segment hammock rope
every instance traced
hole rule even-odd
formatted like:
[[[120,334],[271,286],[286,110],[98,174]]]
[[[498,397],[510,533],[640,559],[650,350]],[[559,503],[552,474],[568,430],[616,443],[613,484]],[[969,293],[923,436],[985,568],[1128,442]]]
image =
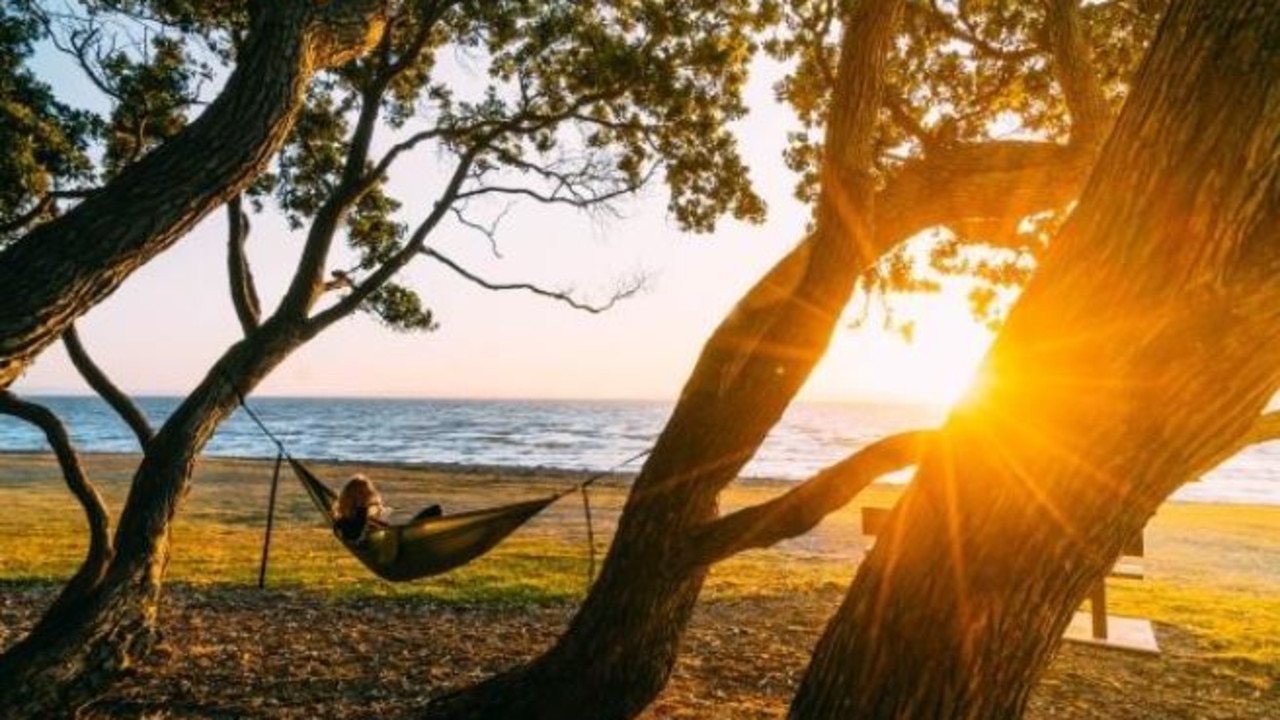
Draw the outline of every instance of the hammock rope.
[[[651,448],[635,454],[609,468],[542,499],[519,502],[492,508],[413,520],[405,524],[380,526],[357,540],[348,540],[335,531],[335,536],[357,559],[378,576],[391,581],[407,581],[447,572],[486,553],[531,518],[553,503],[574,492],[582,493],[588,548],[587,589],[595,579],[596,551],[592,512],[588,489],[597,481],[650,454]],[[316,507],[333,526],[333,507],[338,495],[289,453],[284,443],[246,402],[244,396],[236,389],[237,399],[249,418],[277,449],[268,506],[268,514],[258,581],[258,588],[265,588],[265,583],[280,472],[286,459]]]

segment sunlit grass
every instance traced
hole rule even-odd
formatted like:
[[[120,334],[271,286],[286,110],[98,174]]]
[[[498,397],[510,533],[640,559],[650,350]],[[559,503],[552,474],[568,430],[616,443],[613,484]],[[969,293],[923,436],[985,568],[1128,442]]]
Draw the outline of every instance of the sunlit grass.
[[[1280,508],[1172,505],[1165,507],[1147,530],[1146,580],[1112,580],[1109,607],[1116,614],[1144,617],[1195,634],[1214,657],[1263,666],[1271,677],[1280,677],[1280,646],[1274,640],[1280,630]],[[483,558],[448,574],[418,582],[390,584],[375,577],[342,549],[289,478],[282,487],[267,576],[269,586],[309,591],[319,598],[398,598],[467,605],[517,606],[579,602],[585,593],[588,556],[580,504],[569,500],[559,503]],[[242,462],[215,462],[204,465],[194,491],[174,526],[168,580],[195,585],[253,587],[258,579],[270,467]],[[0,578],[10,583],[62,582],[79,565],[86,543],[81,515],[60,483],[52,462],[0,456]],[[702,596],[709,603],[820,592],[837,597],[853,576],[861,546],[856,507],[844,509],[809,535],[782,548],[746,553],[716,566]],[[523,480],[470,477],[447,480],[384,468],[370,471],[385,482],[386,494],[407,508],[437,497],[450,507],[465,508],[539,495]],[[93,458],[91,464],[113,509],[120,507],[131,464],[126,458]],[[607,542],[624,496],[622,488],[606,487],[595,493],[598,566],[603,560]],[[726,509],[758,501],[778,490],[768,485],[748,485],[732,490],[725,499]],[[860,501],[879,506],[892,505],[896,490],[872,487]]]

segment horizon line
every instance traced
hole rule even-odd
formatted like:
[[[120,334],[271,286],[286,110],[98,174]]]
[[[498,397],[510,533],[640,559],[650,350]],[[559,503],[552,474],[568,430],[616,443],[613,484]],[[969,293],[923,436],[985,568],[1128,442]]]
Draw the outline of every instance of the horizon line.
[[[611,397],[591,396],[572,397],[566,396],[527,396],[505,395],[499,396],[453,395],[367,394],[317,392],[312,394],[278,393],[267,392],[249,395],[246,399],[297,400],[395,400],[418,401],[539,402],[645,402],[675,404],[679,397],[665,397],[615,396]],[[949,407],[953,403],[881,396],[853,397],[794,398],[793,403],[812,404],[864,404],[897,405],[915,407]],[[100,398],[92,390],[79,389],[35,388],[21,393],[26,397],[37,398]],[[187,397],[188,393],[173,391],[144,391],[127,393],[132,398],[169,399],[179,399]]]

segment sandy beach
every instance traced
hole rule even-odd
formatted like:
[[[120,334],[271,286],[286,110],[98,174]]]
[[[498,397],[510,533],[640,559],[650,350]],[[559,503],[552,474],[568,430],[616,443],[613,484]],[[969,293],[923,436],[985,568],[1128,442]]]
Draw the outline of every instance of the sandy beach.
[[[272,465],[264,461],[204,460],[174,531],[172,560],[160,624],[164,635],[154,656],[90,710],[88,717],[259,718],[358,717],[409,712],[426,700],[536,655],[556,638],[584,590],[589,557],[581,497],[567,496],[490,555],[455,573],[422,582],[394,585],[372,578],[333,541],[291,476],[282,480],[266,591],[256,588]],[[1112,582],[1112,611],[1153,619],[1163,654],[1154,657],[1065,644],[1036,691],[1029,718],[1275,718],[1280,710],[1280,507],[1167,504],[1147,529],[1144,579]],[[804,537],[723,563],[714,570],[670,686],[645,714],[647,718],[766,718],[782,716],[817,636],[839,600],[866,546],[857,521],[861,505],[889,506],[897,490],[877,486]],[[0,584],[0,646],[10,644],[28,628],[84,550],[82,519],[63,487],[50,455],[0,455]],[[530,470],[332,465],[317,462],[314,469],[335,484],[358,469],[376,479],[389,503],[407,515],[431,501],[462,510],[542,495],[582,478],[573,474]],[[597,550],[602,554],[626,494],[624,477],[598,483],[591,495]],[[136,457],[92,454],[86,462],[115,512],[121,504]],[[783,482],[754,481],[737,485],[723,498],[726,509],[758,502],[783,490]]]

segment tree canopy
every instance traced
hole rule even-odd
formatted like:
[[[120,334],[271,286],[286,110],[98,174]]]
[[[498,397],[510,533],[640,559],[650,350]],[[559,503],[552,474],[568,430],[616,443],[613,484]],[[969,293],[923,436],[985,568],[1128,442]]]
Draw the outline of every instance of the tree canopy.
[[[863,287],[873,293],[936,290],[938,278],[960,276],[972,280],[970,299],[976,317],[996,322],[1005,308],[997,300],[1026,281],[1073,196],[1082,179],[1070,154],[1049,152],[1051,143],[1095,148],[1105,137],[1165,6],[1164,0],[1126,0],[1081,4],[1070,21],[1079,33],[1080,48],[1066,49],[1063,32],[1073,32],[1052,10],[1054,4],[981,0],[922,0],[905,3],[897,37],[886,59],[885,86],[875,138],[876,156],[872,170],[881,188],[913,184],[917,175],[943,178],[930,184],[941,196],[920,191],[908,198],[913,214],[936,214],[913,228],[937,230],[922,259],[914,247],[897,245],[860,279]],[[796,197],[812,202],[818,189],[823,133],[834,87],[839,34],[852,3],[835,0],[796,0],[783,3],[784,21],[765,46],[772,55],[790,64],[792,71],[776,87],[778,98],[794,108],[800,128],[790,133],[786,162],[799,175]],[[988,191],[981,176],[1020,169],[1041,170],[1026,184],[1042,197],[1029,205]]]
[[[111,548],[80,574],[91,581],[70,586],[32,634],[0,659],[0,701],[36,713],[87,698],[114,675],[94,665],[113,653],[129,653],[153,628],[172,520],[191,480],[192,460],[235,406],[292,351],[356,310],[372,313],[394,329],[430,329],[435,319],[415,289],[395,283],[396,274],[419,257],[441,262],[468,281],[486,283],[428,244],[447,218],[474,228],[471,210],[491,201],[521,200],[590,210],[620,202],[651,180],[667,185],[670,216],[685,230],[710,232],[723,214],[754,221],[764,213],[727,124],[745,112],[740,95],[759,32],[771,16],[748,2],[555,4],[533,2],[471,3],[441,1],[395,4],[381,20],[376,38],[312,77],[298,71],[310,51],[283,79],[303,87],[269,103],[254,100],[261,92],[242,66],[272,60],[270,46],[240,29],[241,14],[179,5],[105,4],[80,17],[46,19],[45,27],[115,99],[108,118],[130,131],[103,139],[102,188],[68,212],[95,221],[94,212],[138,213],[138,208],[112,204],[112,189],[127,181],[153,192],[181,193],[145,171],[162,159],[182,165],[174,150],[200,131],[213,142],[234,146],[241,127],[280,128],[279,142],[262,135],[270,156],[262,165],[236,165],[237,179],[209,194],[227,199],[229,286],[245,338],[229,346],[197,387],[155,433],[141,432],[144,454],[112,541],[103,522],[94,522],[95,546]],[[291,281],[275,308],[264,311],[245,251],[251,228],[242,194],[254,212],[279,211],[305,242]],[[205,113],[184,126],[179,106],[205,74],[197,58],[204,51],[237,65]],[[119,15],[158,33],[135,57],[99,51],[111,45],[103,18]],[[37,234],[56,220],[27,233],[14,248],[47,262]],[[414,155],[429,159],[413,167],[414,182],[397,181],[395,171]],[[213,123],[208,116],[243,99],[244,109]],[[71,263],[95,273],[111,266],[76,257]],[[90,518],[103,516],[101,502],[82,494]],[[286,113],[283,120],[253,114],[263,104]],[[213,26],[215,42],[201,50],[200,42]],[[460,57],[468,72],[448,69]],[[341,29],[320,23],[330,36]],[[243,182],[259,166],[267,171]]]

